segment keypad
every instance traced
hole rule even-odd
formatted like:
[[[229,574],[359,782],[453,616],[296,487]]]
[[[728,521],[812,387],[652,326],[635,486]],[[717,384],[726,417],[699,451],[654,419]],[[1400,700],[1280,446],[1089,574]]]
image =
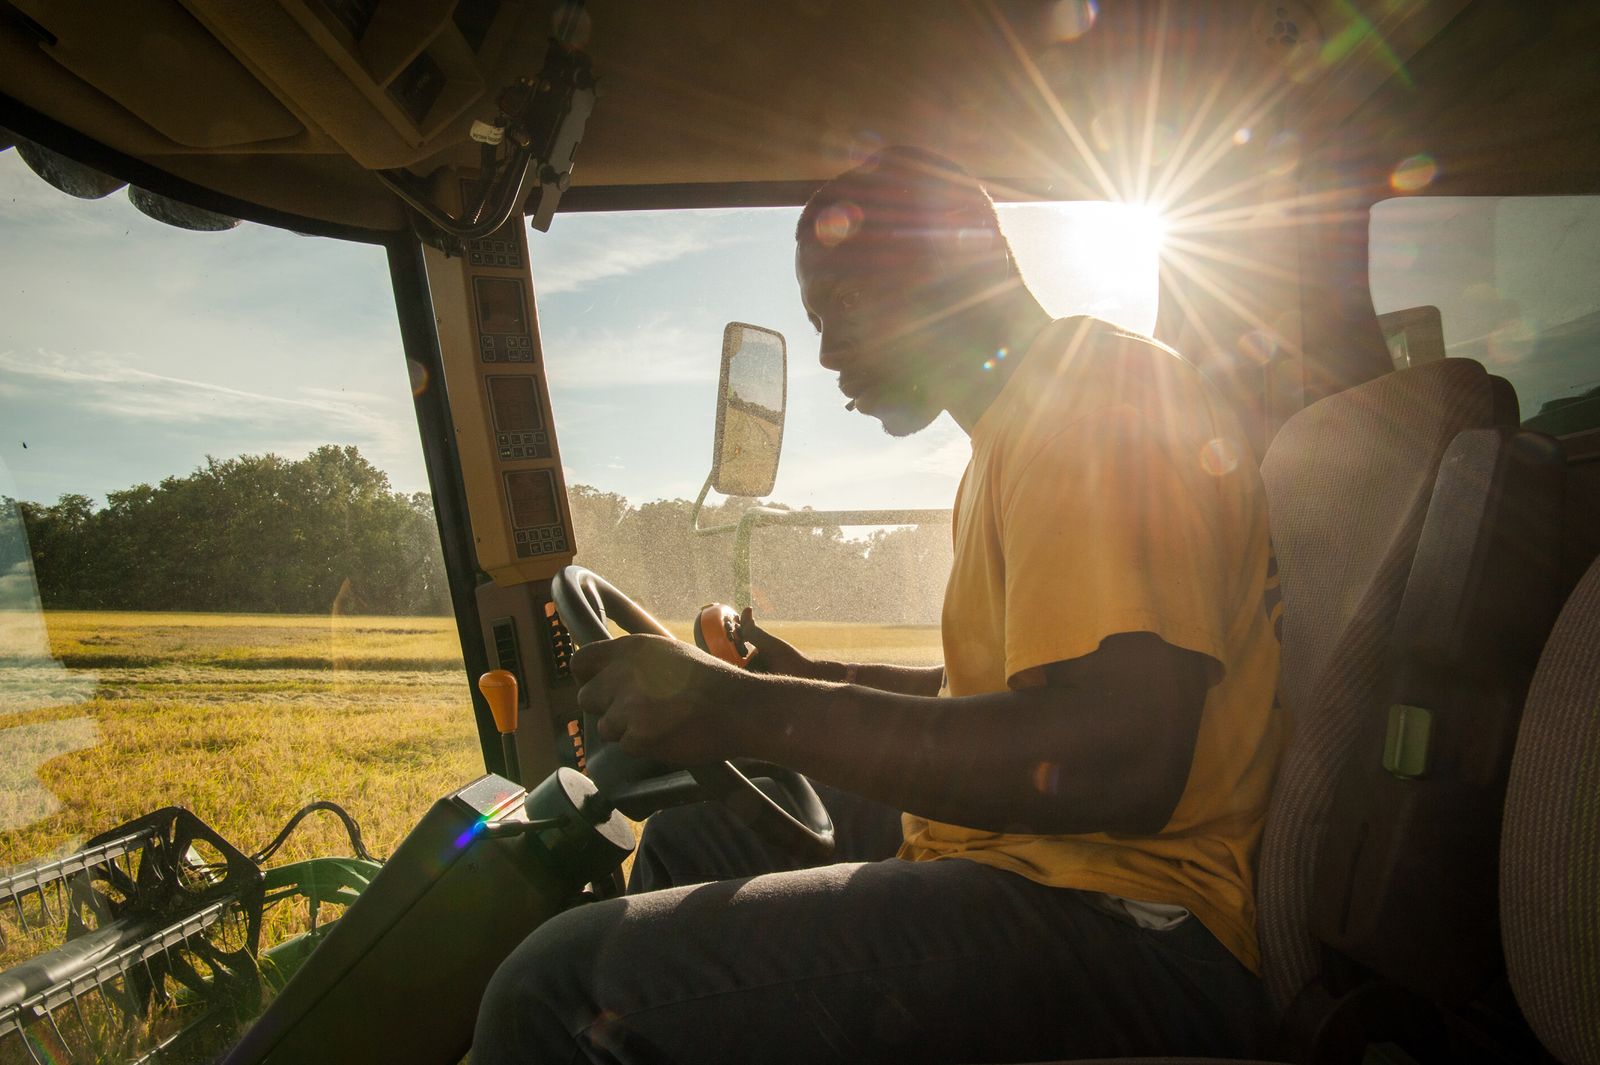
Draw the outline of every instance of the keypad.
[[[532,340],[527,336],[501,335],[479,335],[481,361],[485,363],[532,363],[534,359]]]
[[[472,266],[487,266],[514,269],[520,269],[522,264],[518,244],[515,240],[487,239],[468,241],[466,245],[468,261]]]
[[[528,529],[516,530],[515,535],[517,556],[523,558],[565,551],[569,549],[563,526],[558,524]]]
[[[542,430],[520,433],[497,433],[498,457],[503,460],[548,458],[551,454],[548,432]]]

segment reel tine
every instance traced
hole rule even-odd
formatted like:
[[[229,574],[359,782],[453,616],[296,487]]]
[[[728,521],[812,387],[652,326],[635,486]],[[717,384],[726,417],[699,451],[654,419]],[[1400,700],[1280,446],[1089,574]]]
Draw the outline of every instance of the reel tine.
[[[92,1045],[94,1037],[86,1018],[78,994],[74,991],[70,993],[70,998],[88,1043]]]
[[[36,888],[36,892],[40,900],[40,906],[47,922],[54,924],[55,917],[50,909],[46,895],[45,885],[41,885]]]
[[[46,1009],[45,1014],[56,1037],[58,1042],[70,1060],[74,1057],[70,1045],[55,1019],[53,1010]]]
[[[17,913],[18,920],[25,934],[30,933],[32,930],[28,924],[19,893],[11,896],[11,900]]]
[[[34,1045],[34,1041],[30,1036],[28,1029],[20,1027],[17,1031],[24,1047],[28,1054],[29,1060],[34,1065],[47,1065],[35,1052]]]
[[[158,981],[150,964],[148,955],[141,957],[141,961],[151,985],[153,999],[160,999],[163,985]]]

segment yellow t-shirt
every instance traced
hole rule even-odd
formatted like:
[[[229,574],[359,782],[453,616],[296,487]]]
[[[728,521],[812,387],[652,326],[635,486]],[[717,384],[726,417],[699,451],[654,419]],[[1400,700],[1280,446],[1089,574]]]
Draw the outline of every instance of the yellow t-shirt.
[[[941,619],[946,675],[941,695],[962,696],[1037,686],[1044,666],[1089,654],[1113,633],[1144,631],[1215,660],[1188,782],[1170,822],[1156,836],[1010,834],[976,830],[905,815],[902,857],[916,860],[959,857],[1007,869],[1039,882],[1186,907],[1249,968],[1259,970],[1253,892],[1254,858],[1286,726],[1274,703],[1280,654],[1270,615],[1276,595],[1264,495],[1254,458],[1235,418],[1198,371],[1171,349],[1093,318],[1072,318],[1047,326],[971,433],[973,453],[956,498],[953,528],[955,555]],[[1059,770],[1043,751],[1035,780],[1046,788]]]

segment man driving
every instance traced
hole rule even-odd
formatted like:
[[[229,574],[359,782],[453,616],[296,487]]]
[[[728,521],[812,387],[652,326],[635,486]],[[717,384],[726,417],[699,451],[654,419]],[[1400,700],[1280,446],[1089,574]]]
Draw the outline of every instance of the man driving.
[[[574,658],[580,704],[626,752],[681,765],[748,756],[788,766],[818,782],[840,830],[840,862],[813,868],[771,851],[717,806],[682,807],[651,818],[626,897],[573,909],[544,924],[505,961],[486,993],[474,1042],[474,1065],[555,1061],[1008,1061],[1149,1054],[1251,1055],[1261,1019],[1252,868],[1285,725],[1273,707],[1279,656],[1267,602],[1275,592],[1261,479],[1237,420],[1194,367],[1169,348],[1087,316],[1053,321],[1023,284],[986,192],[956,164],[918,149],[888,149],[819,189],[800,215],[795,266],[804,305],[821,335],[821,359],[854,407],[898,437],[919,431],[947,411],[971,439],[972,455],[953,506],[954,559],[942,612],[943,670],[814,662],[744,618],[769,674],[741,671],[680,642],[639,635],[586,646]]]

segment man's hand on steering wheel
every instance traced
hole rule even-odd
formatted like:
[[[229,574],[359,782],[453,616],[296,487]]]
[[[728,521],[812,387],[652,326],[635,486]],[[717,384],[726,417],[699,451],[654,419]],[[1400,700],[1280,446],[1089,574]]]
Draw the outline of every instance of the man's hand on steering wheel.
[[[626,754],[676,765],[692,765],[728,759],[742,753],[732,749],[729,713],[749,707],[760,696],[757,679],[688,643],[644,633],[594,642],[576,650],[571,667],[580,684],[577,703],[586,714],[595,714],[601,739],[618,744]]]

